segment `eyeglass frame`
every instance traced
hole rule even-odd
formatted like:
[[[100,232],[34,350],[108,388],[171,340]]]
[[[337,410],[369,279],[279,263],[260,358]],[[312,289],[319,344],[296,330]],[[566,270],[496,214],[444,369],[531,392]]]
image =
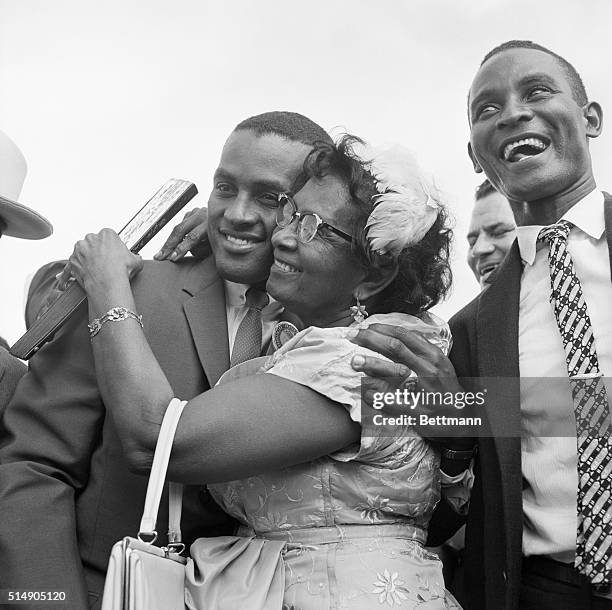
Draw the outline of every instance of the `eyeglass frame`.
[[[298,226],[301,219],[307,216],[313,216],[317,223],[311,238],[305,241],[300,238],[299,225],[297,233],[298,240],[303,243],[308,243],[312,241],[317,234],[320,227],[324,227],[328,229],[336,235],[342,238],[350,243],[354,243],[354,238],[347,233],[333,226],[322,219],[317,213],[311,212],[299,212],[296,204],[291,194],[287,192],[281,192],[277,194],[278,206],[275,219],[277,227],[282,228],[287,228],[298,218]],[[293,208],[293,212],[290,220],[285,224],[279,223],[279,218],[286,204],[287,201]]]

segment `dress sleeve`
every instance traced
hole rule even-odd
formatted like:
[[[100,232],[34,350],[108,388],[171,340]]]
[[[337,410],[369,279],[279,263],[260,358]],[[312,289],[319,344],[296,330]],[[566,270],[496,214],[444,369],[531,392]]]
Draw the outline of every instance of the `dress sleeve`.
[[[351,359],[356,355],[383,357],[381,355],[351,342],[347,335],[348,327],[325,328],[309,327],[294,337],[272,356],[263,368],[262,372],[276,375],[306,386],[340,404],[348,411],[352,420],[362,424],[361,384],[364,374],[356,371],[351,367]],[[332,454],[332,458],[342,461],[357,460],[372,463],[388,460],[401,448],[410,445],[414,451],[414,443],[424,442],[407,424],[392,427],[362,426],[360,443]],[[362,326],[374,323],[424,325],[423,320],[403,314],[372,315]],[[431,330],[429,323],[426,329]]]
[[[323,328],[310,327],[300,333],[273,355],[264,366],[263,372],[276,375],[308,387],[344,406],[354,421],[361,422],[361,380],[364,375],[352,369],[351,362],[353,356],[359,353],[374,353],[351,342],[346,338],[346,328]]]

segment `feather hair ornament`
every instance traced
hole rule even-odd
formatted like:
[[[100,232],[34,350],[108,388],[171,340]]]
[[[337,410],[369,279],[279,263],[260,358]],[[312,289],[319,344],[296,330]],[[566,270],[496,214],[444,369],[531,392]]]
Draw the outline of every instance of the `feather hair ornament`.
[[[396,257],[406,248],[419,242],[435,222],[440,209],[441,195],[432,177],[426,175],[419,166],[415,157],[410,151],[399,145],[395,145],[377,149],[369,147],[361,154],[375,180],[378,194],[372,197],[375,206],[366,223],[366,235],[371,251],[380,254],[389,254]]]

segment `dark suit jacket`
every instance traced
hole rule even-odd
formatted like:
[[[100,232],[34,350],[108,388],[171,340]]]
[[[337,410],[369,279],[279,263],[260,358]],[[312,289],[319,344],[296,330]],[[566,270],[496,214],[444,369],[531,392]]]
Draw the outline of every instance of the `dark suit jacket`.
[[[29,285],[25,309],[25,318],[26,328],[29,329],[36,320],[45,312],[61,293],[57,288],[56,275],[63,270],[67,262],[66,260],[62,260],[49,263],[40,268],[33,276]]]
[[[0,452],[0,588],[66,591],[69,608],[99,607],[107,563],[112,545],[124,536],[137,534],[148,479],[129,473],[113,422],[102,403],[97,386],[87,327],[87,305],[80,308],[56,337],[31,359],[29,368],[4,415],[5,434]],[[179,264],[147,261],[142,272],[134,279],[133,286],[138,312],[142,314],[147,338],[178,397],[188,399],[213,386],[229,364],[224,288],[211,258],[201,261],[187,258]],[[198,513],[183,516],[184,530],[196,524],[220,527],[196,535],[228,533],[231,528],[227,517],[211,500],[196,507]],[[157,530],[167,532],[167,525],[160,523]]]
[[[504,386],[504,391],[493,396],[489,393],[486,405],[490,437],[480,439],[475,471],[476,477],[469,510],[466,538],[466,584],[468,608],[504,609],[513,610],[517,608],[521,576],[523,518],[522,507],[522,481],[520,436],[507,436],[520,428],[520,399],[518,341],[519,298],[522,267],[518,245],[516,240],[490,286],[449,321],[455,342],[450,357],[459,377],[506,377],[515,379]],[[605,194],[606,233],[612,266],[612,197]]]
[[[14,392],[19,379],[25,374],[27,368],[23,362],[13,356],[4,348],[0,346],[0,421],[7,405]]]

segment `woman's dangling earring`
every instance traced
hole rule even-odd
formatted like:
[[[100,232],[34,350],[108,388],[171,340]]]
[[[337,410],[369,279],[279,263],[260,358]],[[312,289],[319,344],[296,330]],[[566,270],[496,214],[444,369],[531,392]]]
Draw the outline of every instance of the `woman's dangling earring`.
[[[356,304],[350,307],[351,314],[355,322],[358,324],[362,323],[369,314],[367,313],[365,305],[361,305],[359,298],[355,294]]]

